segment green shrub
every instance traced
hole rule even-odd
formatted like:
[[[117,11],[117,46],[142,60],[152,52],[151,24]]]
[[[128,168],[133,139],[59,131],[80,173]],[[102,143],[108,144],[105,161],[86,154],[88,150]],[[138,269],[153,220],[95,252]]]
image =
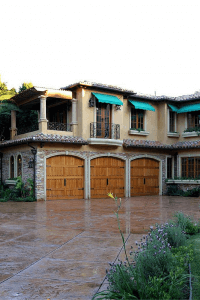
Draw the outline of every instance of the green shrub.
[[[200,192],[199,188],[193,188],[193,189],[185,191],[184,193],[183,191],[183,196],[186,197],[199,197]]]
[[[7,202],[9,200],[5,198],[0,198],[0,202]]]
[[[37,200],[35,198],[31,196],[26,196],[28,197],[19,197],[13,198],[13,201],[16,202],[33,202]]]
[[[194,221],[191,216],[186,215],[181,212],[178,212],[174,215],[176,222],[180,228],[188,234],[190,234],[190,235],[198,233],[200,226],[199,228],[199,224]]]
[[[182,190],[178,189],[176,184],[172,184],[168,186],[167,189],[167,195],[172,196],[181,196],[183,192]]]

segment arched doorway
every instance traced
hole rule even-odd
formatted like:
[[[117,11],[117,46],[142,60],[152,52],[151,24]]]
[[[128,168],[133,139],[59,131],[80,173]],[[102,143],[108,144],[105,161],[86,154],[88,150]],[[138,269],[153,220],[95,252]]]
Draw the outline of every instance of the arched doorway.
[[[84,160],[77,157],[71,156],[60,155],[52,157],[46,159],[46,199],[49,200],[72,199],[84,199]]]
[[[149,158],[140,158],[131,161],[131,196],[138,196],[155,195],[159,195],[159,162],[153,159]]]

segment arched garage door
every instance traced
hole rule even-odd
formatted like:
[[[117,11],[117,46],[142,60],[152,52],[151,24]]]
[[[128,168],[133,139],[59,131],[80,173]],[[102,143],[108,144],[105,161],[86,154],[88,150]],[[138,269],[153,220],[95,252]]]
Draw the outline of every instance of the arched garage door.
[[[147,158],[140,158],[142,159],[138,159],[131,161],[131,196],[150,195],[159,195],[159,162],[155,160]]]
[[[91,160],[91,198],[107,198],[107,195],[110,191],[115,196],[120,197],[124,197],[124,176],[125,170],[124,165],[124,161],[121,160],[116,158],[108,157],[102,157]]]
[[[84,161],[79,158],[71,156],[57,156],[46,159],[46,192],[47,200],[72,199],[84,199]]]

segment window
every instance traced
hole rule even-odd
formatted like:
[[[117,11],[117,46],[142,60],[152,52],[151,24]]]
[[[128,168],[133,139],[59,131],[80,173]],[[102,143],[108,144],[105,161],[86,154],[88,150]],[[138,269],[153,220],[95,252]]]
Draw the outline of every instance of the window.
[[[12,155],[10,158],[10,177],[11,179],[14,178],[14,158]]]
[[[17,160],[17,176],[22,176],[22,160],[21,155],[18,155]]]
[[[139,129],[144,130],[144,110],[137,109],[137,111],[135,108],[131,107],[131,129]]]
[[[200,179],[200,157],[185,157],[187,158],[182,158],[181,164],[182,168],[182,177],[191,178],[195,178],[199,177]]]
[[[200,111],[196,111],[198,112],[191,112],[187,114],[187,127],[190,128],[200,127]]]
[[[169,132],[175,132],[176,130],[176,113],[170,110],[169,111]]]
[[[167,157],[167,178],[170,179],[172,178],[172,158],[171,157]]]

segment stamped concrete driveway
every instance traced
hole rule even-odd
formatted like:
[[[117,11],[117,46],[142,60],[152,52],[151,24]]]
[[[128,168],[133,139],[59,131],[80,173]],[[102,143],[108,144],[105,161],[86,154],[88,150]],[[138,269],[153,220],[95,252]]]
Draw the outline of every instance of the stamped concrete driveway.
[[[122,243],[114,213],[116,207],[113,199],[99,199],[97,200],[79,200],[53,201],[30,203],[0,203],[0,246],[0,265],[1,269],[0,276],[0,299],[18,299],[22,300],[39,299],[43,300],[52,299],[90,299],[98,290],[106,287],[105,278],[105,271],[109,266],[108,262],[113,262],[119,258],[123,260],[124,256],[122,248]],[[176,211],[180,210],[195,217],[200,219],[199,198],[190,198],[153,196],[151,197],[138,197],[122,199],[122,207],[119,214],[123,231],[127,242],[127,249],[153,224],[165,221],[173,215]]]

